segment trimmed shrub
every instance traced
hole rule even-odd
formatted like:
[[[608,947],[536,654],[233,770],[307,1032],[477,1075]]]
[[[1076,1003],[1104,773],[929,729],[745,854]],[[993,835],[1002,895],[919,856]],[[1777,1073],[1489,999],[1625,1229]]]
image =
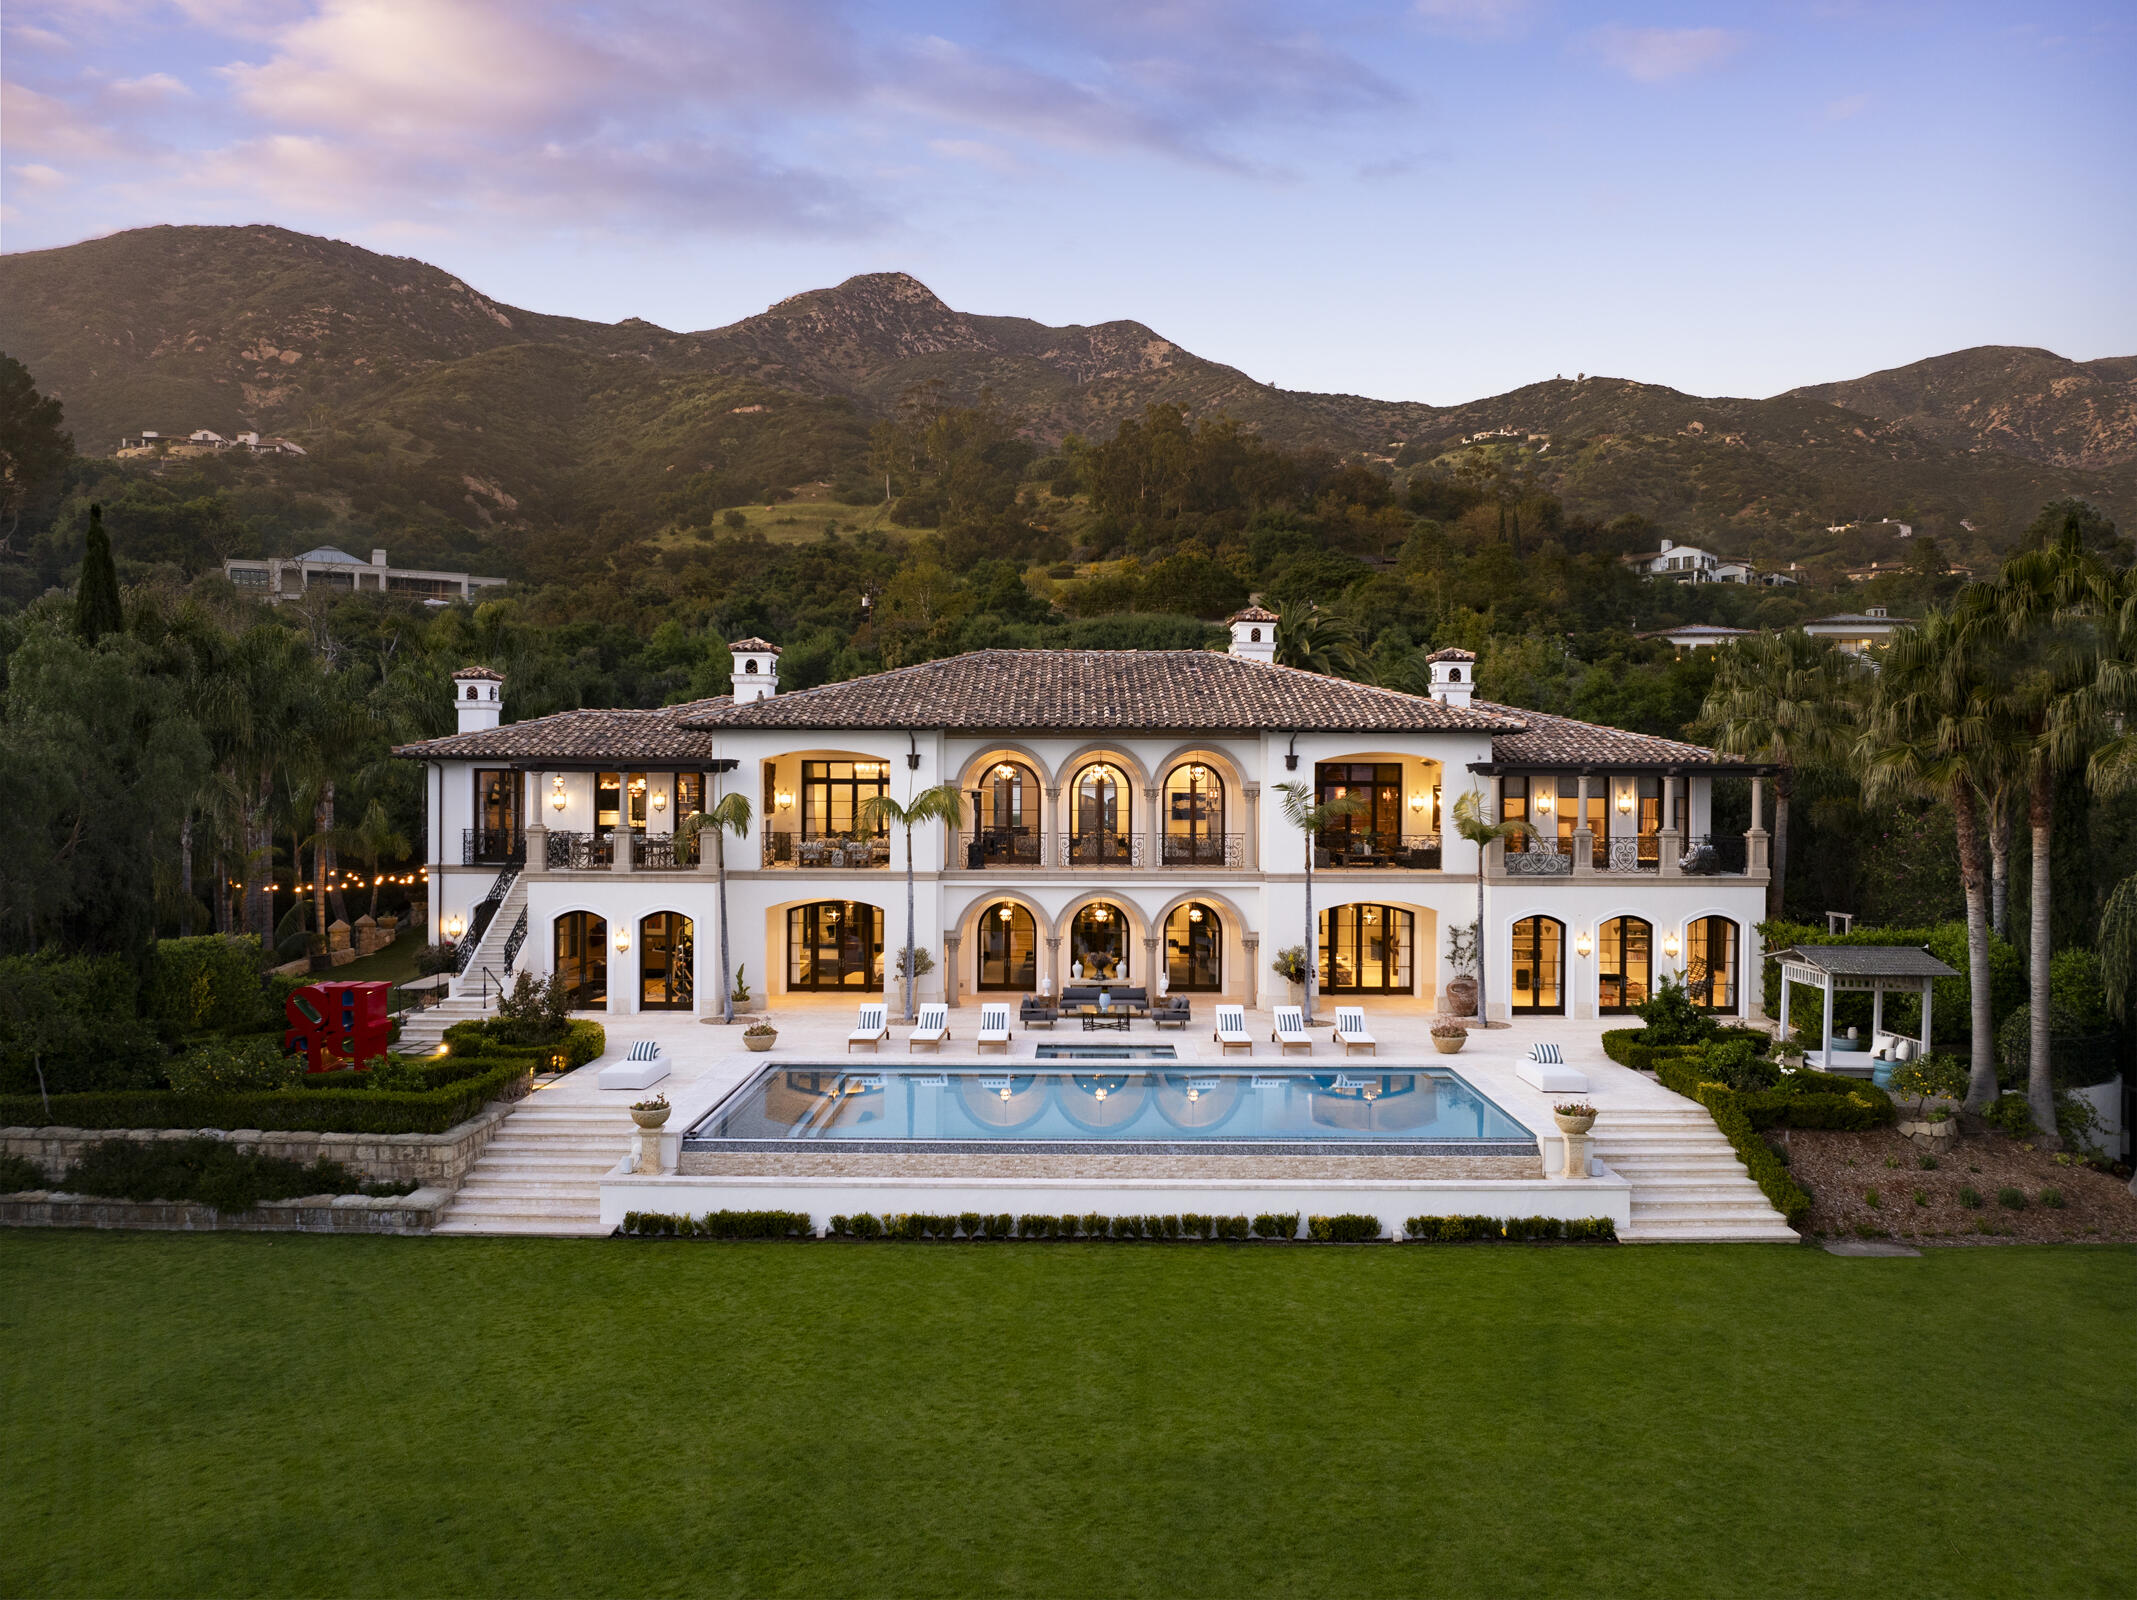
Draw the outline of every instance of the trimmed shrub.
[[[41,1167],[28,1159],[11,1155],[0,1155],[0,1194],[9,1194],[29,1190],[40,1190],[47,1188],[47,1180]]]
[[[2026,1195],[2021,1189],[2011,1186],[1999,1187],[1997,1194],[1998,1204],[2006,1209],[2017,1210],[2026,1209],[2028,1203]]]
[[[806,1213],[779,1211],[722,1211],[699,1217],[647,1212],[627,1212],[620,1230],[624,1235],[642,1237],[677,1237],[726,1240],[809,1238],[814,1236],[813,1219]]]
[[[2006,1092],[1998,1096],[1982,1113],[1983,1120],[1991,1127],[2014,1138],[2020,1138],[2036,1134],[2038,1130],[2027,1097],[2019,1092]]]
[[[1495,1240],[1503,1236],[1499,1219],[1478,1215],[1429,1215],[1409,1218],[1405,1223],[1405,1236],[1409,1239],[1428,1242],[1466,1242]]]
[[[1721,1082],[1731,1089],[1747,1093],[1773,1088],[1782,1076],[1778,1065],[1769,1059],[1759,1057],[1750,1042],[1741,1038],[1717,1038],[1707,1043],[1701,1056],[1700,1071],[1710,1081]]]
[[[1693,1006],[1687,985],[1680,979],[1665,975],[1656,984],[1650,998],[1637,1009],[1644,1025],[1640,1041],[1652,1047],[1663,1047],[1706,1044],[1719,1031],[1719,1024],[1713,1016]]]
[[[519,1023],[502,1026],[496,1021],[473,1020],[452,1025],[443,1036],[449,1051],[454,1055],[471,1054],[493,1058],[513,1057],[540,1064],[546,1069],[552,1061],[567,1072],[597,1059],[606,1049],[605,1029],[597,1022],[581,1019],[568,1022],[559,1036],[545,1040],[530,1040]]]
[[[241,1151],[221,1140],[204,1138],[175,1141],[106,1141],[90,1147],[57,1187],[73,1193],[141,1201],[182,1201],[209,1204],[222,1213],[252,1211],[261,1200],[288,1199],[320,1194],[395,1194],[411,1192],[414,1184],[372,1184],[340,1163],[322,1158],[308,1164]]]
[[[1479,1215],[1419,1216],[1405,1220],[1404,1236],[1411,1241],[1439,1243],[1568,1241],[1573,1242],[1616,1242],[1615,1220],[1605,1217],[1570,1219],[1539,1217],[1500,1219]]]
[[[137,985],[133,969],[120,957],[67,957],[41,954],[0,957],[0,1096],[77,1093],[147,1089],[159,1085],[166,1052],[154,1026],[136,1014]]]
[[[1266,1240],[1296,1240],[1300,1219],[1299,1213],[1283,1214],[1261,1214],[1252,1219],[1251,1230],[1253,1236]]]
[[[489,1100],[517,1097],[527,1086],[528,1070],[524,1063],[504,1060],[466,1079],[423,1092],[327,1092],[293,1089],[217,1094],[182,1094],[171,1091],[129,1091],[52,1095],[49,1119],[37,1094],[0,1095],[0,1126],[67,1126],[94,1129],[141,1128],[211,1128],[362,1133],[442,1133],[475,1115]]]
[[[283,1054],[278,1035],[257,1035],[199,1043],[180,1052],[165,1063],[164,1074],[172,1090],[179,1093],[226,1093],[296,1087],[308,1077],[303,1060]]]
[[[1331,1216],[1313,1216],[1308,1219],[1309,1238],[1318,1242],[1364,1242],[1380,1239],[1383,1231],[1379,1218],[1371,1215],[1348,1213]]]
[[[283,1020],[279,1006],[270,1011],[259,938],[253,935],[210,935],[157,941],[144,996],[144,1008],[150,1021],[169,1038],[203,1031],[238,1032],[276,1026]]]

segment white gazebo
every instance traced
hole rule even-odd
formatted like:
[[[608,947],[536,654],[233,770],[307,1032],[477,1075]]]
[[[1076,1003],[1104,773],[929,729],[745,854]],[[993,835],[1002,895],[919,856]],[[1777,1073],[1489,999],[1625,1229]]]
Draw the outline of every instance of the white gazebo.
[[[1797,982],[1823,991],[1821,1049],[1805,1053],[1807,1064],[1827,1071],[1848,1070],[1859,1076],[1874,1072],[1881,1038],[1914,1047],[1906,1055],[1927,1053],[1931,1036],[1933,984],[1939,978],[1959,976],[1956,970],[1920,946],[1805,945],[1768,953],[1782,964],[1782,987],[1779,1020],[1781,1038],[1789,1037],[1791,990]],[[1833,1018],[1836,991],[1869,992],[1873,995],[1872,1049],[1862,1052],[1833,1051]],[[1919,995],[1921,1003],[1921,1039],[1889,1033],[1884,1024],[1884,998],[1889,991]],[[1844,1069],[1833,1064],[1835,1053],[1862,1057]],[[1898,1059],[1896,1052],[1884,1059]]]

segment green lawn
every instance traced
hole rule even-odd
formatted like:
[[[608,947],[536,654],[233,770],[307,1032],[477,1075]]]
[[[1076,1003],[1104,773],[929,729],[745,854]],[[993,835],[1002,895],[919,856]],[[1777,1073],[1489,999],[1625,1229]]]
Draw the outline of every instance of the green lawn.
[[[2120,1247],[1945,1249],[1914,1259],[1842,1259],[1790,1247],[1647,1248],[783,1245],[13,1233],[0,1236],[0,1594],[893,1594],[2106,1596],[2129,1593],[2137,1461],[2137,1251]]]

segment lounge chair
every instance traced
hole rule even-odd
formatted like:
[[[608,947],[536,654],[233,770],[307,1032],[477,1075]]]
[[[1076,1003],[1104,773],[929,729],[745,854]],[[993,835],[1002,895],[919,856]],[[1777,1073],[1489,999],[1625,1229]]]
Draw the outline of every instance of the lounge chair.
[[[1043,1026],[1051,1029],[1058,1019],[1059,1013],[1050,997],[1034,995],[1022,998],[1019,1010],[1019,1025],[1027,1028]]]
[[[1586,1073],[1564,1064],[1562,1049],[1557,1043],[1545,1041],[1532,1044],[1523,1061],[1517,1064],[1517,1076],[1532,1087],[1547,1093],[1588,1093],[1592,1087]]]
[[[999,1047],[1006,1055],[1011,1045],[1011,1036],[1008,1005],[1004,1003],[984,1003],[981,1008],[980,1024],[975,1043],[975,1053],[992,1047]]]
[[[848,1049],[850,1054],[856,1045],[865,1044],[872,1050],[879,1050],[880,1045],[888,1036],[885,1003],[860,1006],[856,1030],[849,1034]]]
[[[1184,1028],[1191,1020],[1191,1003],[1186,996],[1167,996],[1160,999],[1149,1013],[1155,1026],[1178,1026]]]
[[[909,1053],[924,1046],[940,1052],[941,1044],[950,1037],[946,1003],[923,1004],[919,1009],[917,1026],[908,1039]]]
[[[1287,1053],[1294,1049],[1303,1049],[1310,1055],[1312,1051],[1312,1039],[1306,1028],[1302,1008],[1295,1006],[1278,1006],[1273,1009],[1273,1026],[1271,1038],[1280,1045],[1280,1053]]]
[[[1250,1055],[1253,1050],[1253,1042],[1245,1024],[1243,1007],[1236,1005],[1218,1005],[1215,1011],[1215,1025],[1213,1029],[1213,1039],[1220,1044],[1221,1052],[1227,1054],[1234,1049],[1246,1050]]]
[[[1377,1039],[1367,1030],[1362,1007],[1337,1007],[1334,1040],[1343,1047],[1346,1055],[1362,1050],[1367,1053],[1377,1055]]]
[[[601,1069],[597,1075],[598,1087],[607,1090],[642,1090],[669,1076],[669,1067],[660,1057],[660,1046],[656,1040],[640,1040],[633,1044],[624,1060]]]

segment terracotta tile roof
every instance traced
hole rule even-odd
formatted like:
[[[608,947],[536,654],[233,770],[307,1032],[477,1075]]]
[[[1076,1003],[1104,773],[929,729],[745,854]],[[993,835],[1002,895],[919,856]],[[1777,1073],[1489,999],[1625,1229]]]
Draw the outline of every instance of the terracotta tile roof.
[[[682,726],[681,715],[727,701],[698,701],[654,710],[617,709],[577,710],[396,747],[396,756],[438,759],[556,760],[693,763],[712,759],[712,735]]]
[[[1258,605],[1250,605],[1226,617],[1227,624],[1243,621],[1250,622],[1277,622],[1281,620],[1278,614]]]
[[[1493,763],[1514,766],[1577,766],[1738,765],[1733,761],[1706,747],[1578,721],[1570,718],[1476,701],[1475,708],[1523,721],[1524,730],[1493,737]]]
[[[755,636],[752,636],[730,642],[728,647],[732,653],[750,652],[759,653],[782,654],[781,647]]]
[[[738,705],[718,703],[687,718],[700,728],[792,728],[1045,730],[1166,729],[1222,731],[1502,731],[1521,725],[1507,714],[1449,707],[1427,698],[1209,651],[1061,650],[985,650]]]
[[[1425,658],[1428,664],[1446,661],[1474,661],[1476,657],[1475,653],[1459,647],[1446,647],[1432,653]]]
[[[483,680],[503,682],[503,675],[489,668],[478,665],[471,665],[458,670],[451,676],[457,680]]]

